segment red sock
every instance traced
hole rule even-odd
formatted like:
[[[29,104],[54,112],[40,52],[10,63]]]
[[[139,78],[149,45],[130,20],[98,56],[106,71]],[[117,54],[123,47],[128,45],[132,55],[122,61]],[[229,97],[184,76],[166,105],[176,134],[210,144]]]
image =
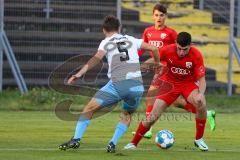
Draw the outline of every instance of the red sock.
[[[196,114],[196,108],[190,103],[186,103],[186,106],[185,104],[184,109],[188,111],[189,112]]]
[[[203,137],[204,132],[205,128],[206,119],[195,119],[196,121],[196,138],[195,136],[196,140],[197,140]]]
[[[133,138],[131,142],[132,143],[137,146],[137,145],[144,135],[150,128],[146,128],[145,125],[144,127],[141,121],[134,137]]]
[[[149,116],[153,108],[153,105],[148,105],[146,111],[146,118]]]

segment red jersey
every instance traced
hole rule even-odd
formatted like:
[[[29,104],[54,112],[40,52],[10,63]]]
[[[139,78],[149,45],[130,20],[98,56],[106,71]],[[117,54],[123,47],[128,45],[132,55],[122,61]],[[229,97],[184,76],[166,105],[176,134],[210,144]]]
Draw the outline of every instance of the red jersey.
[[[162,48],[160,52],[160,59],[164,61],[166,61],[168,69],[169,69],[167,73],[163,77],[175,81],[179,81],[183,82],[190,81],[195,81],[204,76],[205,74],[205,69],[204,65],[203,58],[199,50],[194,47],[191,47],[188,54],[184,57],[180,58],[177,54],[177,48],[176,44],[172,44]]]
[[[167,26],[162,29],[158,30],[157,28],[156,30],[154,26],[153,26],[146,28],[144,31],[142,38],[146,43],[150,44],[159,48],[159,52],[163,46],[167,46],[167,45],[175,43],[177,37],[177,33],[174,29],[167,27]],[[141,51],[138,52],[139,56],[143,56],[141,55],[145,52],[141,50]],[[152,57],[152,54],[149,55]]]

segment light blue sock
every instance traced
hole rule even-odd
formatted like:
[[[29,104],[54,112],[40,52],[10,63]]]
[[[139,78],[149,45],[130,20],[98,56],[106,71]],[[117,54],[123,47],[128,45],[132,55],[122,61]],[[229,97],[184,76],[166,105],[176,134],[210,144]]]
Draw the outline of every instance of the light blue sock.
[[[112,143],[116,145],[119,140],[126,131],[127,131],[128,127],[127,125],[121,122],[119,122],[116,127],[115,132],[111,140]]]
[[[79,119],[76,126],[75,132],[74,139],[81,139],[86,129],[90,122],[90,121],[91,120],[87,119],[82,120],[84,119]]]

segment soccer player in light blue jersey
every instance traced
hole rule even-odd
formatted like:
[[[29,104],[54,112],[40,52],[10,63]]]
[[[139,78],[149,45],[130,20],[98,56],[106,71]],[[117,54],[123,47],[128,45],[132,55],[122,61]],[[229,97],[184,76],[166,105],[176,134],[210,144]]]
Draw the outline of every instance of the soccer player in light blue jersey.
[[[117,125],[114,133],[112,138],[107,146],[107,152],[113,153],[119,140],[122,136],[127,130],[130,124],[132,113],[136,110],[141,98],[144,91],[138,53],[138,50],[141,49],[147,50],[152,52],[155,61],[154,65],[160,67],[159,59],[159,55],[157,47],[152,46],[146,43],[141,39],[137,39],[131,36],[119,34],[120,22],[116,17],[112,16],[108,16],[104,18],[103,27],[103,31],[105,38],[100,44],[97,53],[75,74],[71,76],[68,80],[68,84],[72,84],[78,79],[84,75],[87,71],[91,69],[95,66],[106,56],[108,63],[109,67],[108,72],[109,82],[98,91],[95,95],[85,107],[76,125],[75,133],[72,139],[60,145],[58,149],[65,150],[71,148],[78,148],[80,145],[80,141],[86,129],[90,122],[93,115],[98,111],[106,107],[108,107],[121,101],[123,101],[123,105],[122,107],[124,116],[121,117],[120,121]]]

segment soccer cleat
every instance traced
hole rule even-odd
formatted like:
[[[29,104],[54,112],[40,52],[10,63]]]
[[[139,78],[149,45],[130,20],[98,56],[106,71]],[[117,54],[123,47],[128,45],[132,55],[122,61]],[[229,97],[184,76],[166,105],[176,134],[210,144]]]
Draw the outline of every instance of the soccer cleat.
[[[150,131],[149,131],[144,134],[144,138],[149,138],[149,140],[152,136],[152,132]]]
[[[127,144],[125,147],[124,145],[124,149],[129,150],[133,150],[137,148],[133,143],[131,143]]]
[[[58,146],[60,147],[57,147],[61,150],[66,150],[70,148],[76,149],[79,148],[80,144],[80,139],[73,139],[69,140],[69,141],[64,143]]]
[[[110,142],[107,146],[106,148],[107,152],[111,153],[115,153],[115,146],[116,148],[115,144],[112,143],[114,142]]]
[[[211,131],[214,131],[216,127],[216,123],[215,119],[216,113],[214,110],[209,110],[207,114],[207,119],[211,129]]]
[[[206,143],[204,141],[202,137],[201,139],[195,140],[194,143],[196,147],[197,147],[202,151],[208,151],[208,147]]]
[[[149,131],[144,134],[144,138],[146,138],[150,139],[152,137],[152,133],[153,132]],[[132,135],[135,135],[136,133],[137,132],[132,132]]]

